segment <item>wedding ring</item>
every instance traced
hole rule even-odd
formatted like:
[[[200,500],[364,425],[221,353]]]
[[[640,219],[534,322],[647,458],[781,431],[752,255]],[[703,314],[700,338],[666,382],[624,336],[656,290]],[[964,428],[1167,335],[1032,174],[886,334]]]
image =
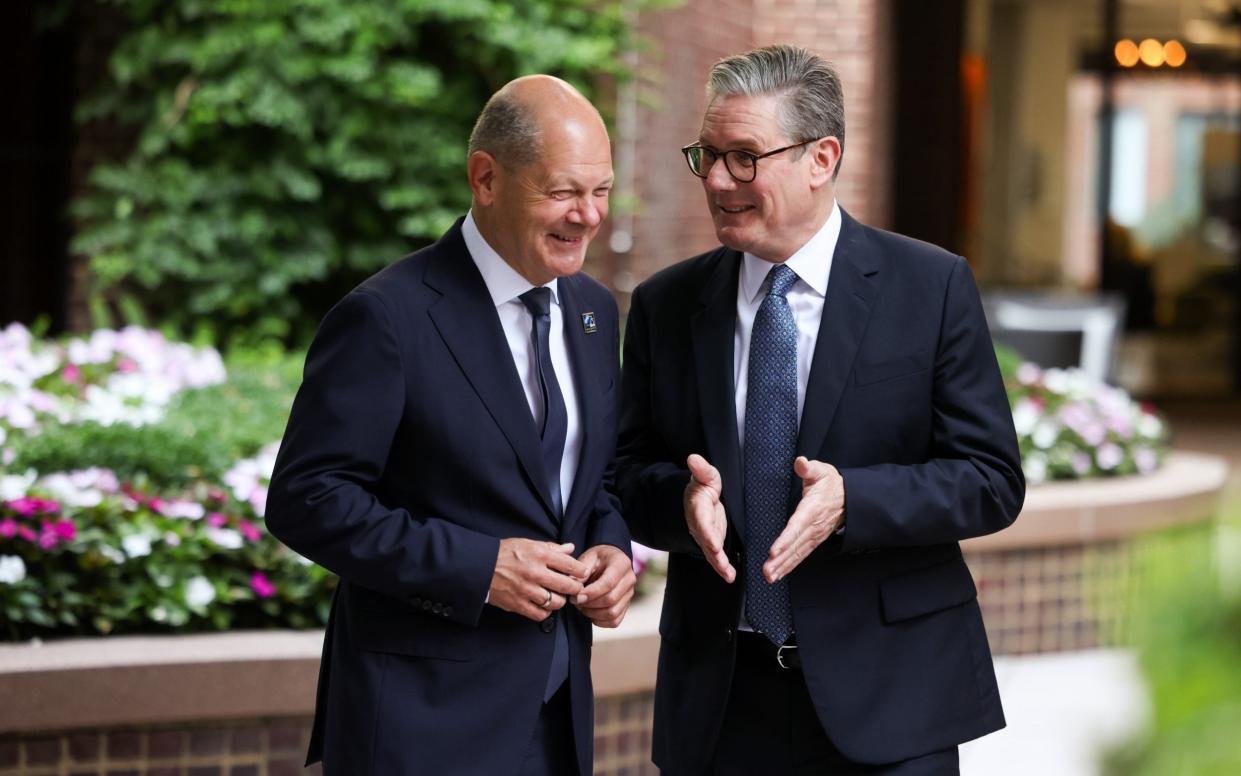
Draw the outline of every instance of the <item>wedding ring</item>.
[[[541,604],[541,608],[548,609],[551,603],[552,599],[552,592],[549,590],[545,590],[547,597],[545,601]]]

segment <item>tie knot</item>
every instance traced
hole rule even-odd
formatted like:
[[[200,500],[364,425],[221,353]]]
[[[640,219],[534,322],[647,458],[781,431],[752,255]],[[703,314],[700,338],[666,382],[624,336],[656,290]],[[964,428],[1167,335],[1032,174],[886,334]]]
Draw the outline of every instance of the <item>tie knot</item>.
[[[537,287],[531,289],[524,293],[519,297],[523,303],[529,310],[533,316],[537,317],[550,315],[551,298],[551,290],[546,287]]]
[[[798,277],[795,272],[786,265],[781,264],[776,266],[771,269],[768,275],[769,285],[768,295],[785,296],[796,281]]]

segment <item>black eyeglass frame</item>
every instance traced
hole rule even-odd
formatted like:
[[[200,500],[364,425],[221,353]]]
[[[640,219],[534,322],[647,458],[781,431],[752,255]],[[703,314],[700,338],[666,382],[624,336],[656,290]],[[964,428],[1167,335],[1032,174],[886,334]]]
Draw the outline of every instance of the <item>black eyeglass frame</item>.
[[[757,164],[758,160],[770,157],[788,150],[800,147],[817,141],[822,138],[813,138],[759,154],[739,149],[732,149],[722,152],[697,142],[686,145],[681,150],[692,173],[697,177],[705,179],[709,174],[716,161],[722,158],[728,173],[734,180],[740,183],[752,182],[757,176]],[[715,159],[705,166],[703,173],[697,172],[690,158],[690,153],[695,150],[701,150],[713,155]],[[733,169],[729,159],[734,156],[741,157],[748,157],[750,161],[750,178],[740,177]]]

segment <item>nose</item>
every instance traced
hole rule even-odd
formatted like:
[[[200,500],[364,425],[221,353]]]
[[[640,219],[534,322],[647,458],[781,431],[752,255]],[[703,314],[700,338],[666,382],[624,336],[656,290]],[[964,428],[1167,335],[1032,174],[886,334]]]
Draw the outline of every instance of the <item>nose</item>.
[[[571,223],[584,225],[589,228],[593,228],[599,225],[606,216],[606,204],[601,205],[595,201],[593,196],[588,195],[579,199],[577,204],[567,215],[567,220]]]
[[[713,192],[732,191],[738,186],[728,171],[724,158],[721,156],[716,158],[707,171],[707,176],[703,179],[703,183],[707,190]]]

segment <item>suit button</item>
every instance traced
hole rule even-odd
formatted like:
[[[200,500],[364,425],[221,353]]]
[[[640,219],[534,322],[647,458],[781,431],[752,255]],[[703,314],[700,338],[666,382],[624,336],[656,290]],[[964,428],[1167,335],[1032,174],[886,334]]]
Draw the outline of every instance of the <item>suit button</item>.
[[[556,627],[555,617],[553,614],[539,624],[542,632],[547,633],[551,633]]]
[[[730,642],[733,640],[734,634],[734,629],[730,627],[725,627],[725,639]]]
[[[443,609],[443,605],[439,602],[435,602],[432,607],[432,611],[437,614],[441,613]]]
[[[453,610],[451,606],[445,605],[442,612],[443,616],[447,617],[451,616]]]

